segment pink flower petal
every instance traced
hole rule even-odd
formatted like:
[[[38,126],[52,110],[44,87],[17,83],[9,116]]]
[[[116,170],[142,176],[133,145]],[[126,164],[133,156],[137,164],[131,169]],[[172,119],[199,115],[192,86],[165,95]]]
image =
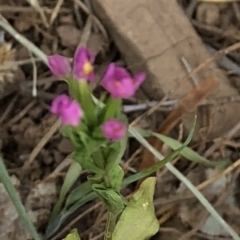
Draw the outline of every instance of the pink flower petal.
[[[95,58],[94,54],[84,47],[81,47],[77,49],[74,56],[73,71],[73,76],[78,80],[85,79],[90,80],[92,81],[94,76],[95,76],[92,71],[88,74],[84,72],[84,64],[89,63],[91,66],[94,62]]]
[[[62,108],[67,107],[69,103],[69,97],[67,95],[63,94],[61,95],[60,95],[53,100],[51,106],[50,111],[55,114],[60,114]]]
[[[62,124],[67,125],[78,126],[82,117],[83,117],[83,111],[81,107],[76,100],[71,100],[67,95],[63,94],[53,100],[50,111],[55,114],[59,116],[62,122]]]
[[[135,89],[136,91],[140,86],[145,80],[146,78],[146,73],[142,72],[137,74],[133,77],[133,78]]]
[[[48,66],[54,76],[55,75],[57,77],[66,77],[70,74],[71,70],[71,66],[70,63],[67,58],[64,57],[60,55],[57,54],[55,55],[48,56]]]
[[[135,88],[134,84],[130,75],[124,68],[116,66],[113,62],[108,67],[104,75],[102,82],[102,86],[115,98],[129,98],[133,96],[135,92]]]
[[[68,107],[69,108],[62,109],[61,116],[61,120],[64,125],[67,125],[78,126],[80,122],[80,120],[83,116],[83,112],[79,105],[76,101],[72,101]]]
[[[111,80],[114,80],[115,78],[114,74],[115,70],[115,65],[114,63],[110,63],[106,70],[102,80],[102,84],[103,86],[109,84],[107,83]]]
[[[122,81],[118,83],[114,82],[114,86],[112,83],[110,90],[111,88],[112,96],[112,97],[117,98],[125,98],[125,99],[133,97],[135,93],[135,89],[133,84],[132,79],[129,78],[125,78],[121,80]]]

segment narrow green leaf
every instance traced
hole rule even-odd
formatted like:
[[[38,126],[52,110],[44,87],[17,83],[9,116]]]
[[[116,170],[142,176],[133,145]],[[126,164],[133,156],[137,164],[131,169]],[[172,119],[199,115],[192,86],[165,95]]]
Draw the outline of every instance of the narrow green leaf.
[[[38,234],[26,211],[22,203],[17,191],[15,189],[12,183],[9,175],[1,157],[0,158],[0,179],[4,185],[5,188],[17,210],[19,215],[24,223],[27,229],[33,238],[35,240],[41,240],[40,236]]]
[[[133,182],[138,181],[138,180],[148,176],[153,173],[165,166],[165,164],[171,161],[179,155],[182,150],[183,150],[185,146],[183,146],[178,149],[177,149],[172,153],[160,161],[157,162],[150,167],[139,172],[124,179],[123,181],[123,185],[125,186]]]
[[[81,174],[82,168],[79,163],[75,162],[72,162],[64,179],[64,180],[60,193],[59,198],[52,212],[49,223],[50,222],[51,223],[55,218],[60,211],[63,203],[68,192],[73,185]]]
[[[144,181],[141,185],[139,189],[133,196],[130,200],[128,205],[124,210],[119,220],[113,233],[113,240],[124,240],[128,239],[135,240],[143,240],[147,239],[152,236],[158,231],[159,227],[158,221],[155,215],[153,200],[154,192],[156,181],[156,177],[150,177]]]
[[[204,164],[211,166],[218,166],[222,167],[227,164],[228,164],[228,161],[224,160],[225,161],[215,162],[209,161],[209,160],[203,157],[199,154],[190,148],[186,146],[181,152],[180,155],[193,162]],[[183,144],[180,142],[172,138],[162,135],[163,134],[152,133],[152,135],[158,138],[174,150],[175,150],[182,146]]]
[[[69,209],[66,209],[66,207],[61,211],[53,222],[49,225],[48,226],[45,234],[45,238],[47,239],[51,237],[54,233],[58,231],[61,226],[77,209],[90,201],[95,199],[97,197],[96,193],[92,192],[91,192],[80,199],[71,206],[70,207]]]
[[[110,149],[107,149],[107,154],[103,157],[105,157],[106,165],[106,171],[110,171],[112,167],[120,162],[124,153],[125,152],[128,141],[127,135],[124,139],[118,142],[113,143]]]
[[[67,209],[68,208],[77,201],[81,199],[85,196],[91,192],[92,192],[92,189],[90,183],[87,181],[81,184],[72,191],[67,198],[65,205]]]

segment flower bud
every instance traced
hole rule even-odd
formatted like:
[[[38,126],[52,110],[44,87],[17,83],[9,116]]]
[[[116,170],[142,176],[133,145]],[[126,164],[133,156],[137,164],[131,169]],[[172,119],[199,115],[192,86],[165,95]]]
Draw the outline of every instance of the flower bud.
[[[55,54],[55,55],[48,56],[48,66],[50,69],[53,75],[55,75],[57,77],[62,77],[60,78],[66,77],[70,74],[71,70],[71,66],[70,63],[67,58],[64,57],[60,55]]]
[[[126,125],[118,120],[114,119],[110,119],[103,123],[102,128],[103,133],[105,137],[109,140],[116,141],[123,139],[126,133],[127,127],[126,129]]]

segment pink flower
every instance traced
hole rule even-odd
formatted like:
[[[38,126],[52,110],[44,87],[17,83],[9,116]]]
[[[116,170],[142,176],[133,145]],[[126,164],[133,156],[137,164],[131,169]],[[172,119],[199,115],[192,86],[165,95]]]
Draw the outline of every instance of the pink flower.
[[[103,78],[102,82],[102,86],[111,94],[113,98],[128,98],[132,97],[143,82],[146,78],[146,74],[142,72],[132,76],[131,75],[125,68],[117,66],[113,63],[111,63],[108,67]]]
[[[95,57],[92,52],[90,52],[87,48],[83,47],[80,47],[80,48],[76,50],[74,58],[73,70],[73,74],[76,79],[79,80],[86,79],[90,81],[93,81],[95,78],[93,63],[95,59]]]
[[[67,95],[63,94],[61,95],[60,95],[53,100],[50,111],[55,114],[59,116],[61,120],[64,125],[78,126],[82,117],[83,117],[83,111],[81,107],[78,103],[77,101],[73,100],[70,99]]]
[[[104,135],[107,139],[115,141],[123,139],[126,133],[126,125],[123,123],[115,119],[109,119],[111,120],[107,120],[102,126],[102,130]]]
[[[55,75],[57,77],[66,77],[70,74],[71,70],[70,61],[69,63],[68,59],[60,55],[56,55],[58,54],[54,55],[48,56],[48,66],[50,69],[53,75]]]
[[[71,73],[75,79],[79,81],[82,80],[86,80],[93,81],[95,78],[94,68],[93,65],[95,58],[94,54],[84,47],[81,47],[76,50],[73,63],[73,67],[71,67],[71,65],[67,58],[63,56],[59,55],[52,55],[48,57],[48,66],[53,74],[54,75],[58,77],[68,77]]]

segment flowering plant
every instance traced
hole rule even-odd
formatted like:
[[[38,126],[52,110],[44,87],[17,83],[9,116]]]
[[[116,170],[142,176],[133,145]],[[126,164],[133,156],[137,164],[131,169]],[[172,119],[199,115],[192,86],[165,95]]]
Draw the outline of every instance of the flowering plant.
[[[89,85],[95,80],[95,76],[93,64],[95,57],[89,50],[84,47],[79,47],[76,51],[72,66],[66,57],[58,55],[53,55],[48,57],[48,65],[52,73],[57,77],[66,81],[69,87],[69,95],[62,94],[54,99],[49,110],[60,118],[62,125],[61,131],[64,136],[70,139],[74,146],[74,150],[71,154],[71,158],[81,166],[85,170],[89,171],[88,182],[95,193],[105,205],[109,213],[109,218],[105,233],[105,239],[122,239],[123,231],[121,229],[121,224],[129,219],[129,211],[135,210],[137,205],[142,215],[142,222],[146,220],[143,233],[139,230],[140,236],[136,237],[132,237],[132,240],[137,239],[141,240],[154,234],[158,229],[158,224],[154,214],[152,200],[154,191],[155,177],[143,183],[139,190],[132,198],[132,202],[127,202],[120,192],[123,182],[124,173],[119,164],[126,148],[128,137],[128,122],[126,117],[122,112],[122,100],[133,97],[135,93],[146,78],[146,74],[142,72],[132,76],[125,68],[120,67],[113,63],[108,66],[102,79],[101,84],[105,91],[100,98],[102,101],[96,101],[93,97]],[[115,229],[116,220],[120,213],[119,227]],[[132,212],[131,216],[141,219],[140,215],[136,216]],[[145,212],[141,212],[143,205]],[[151,228],[147,225],[151,223]]]

